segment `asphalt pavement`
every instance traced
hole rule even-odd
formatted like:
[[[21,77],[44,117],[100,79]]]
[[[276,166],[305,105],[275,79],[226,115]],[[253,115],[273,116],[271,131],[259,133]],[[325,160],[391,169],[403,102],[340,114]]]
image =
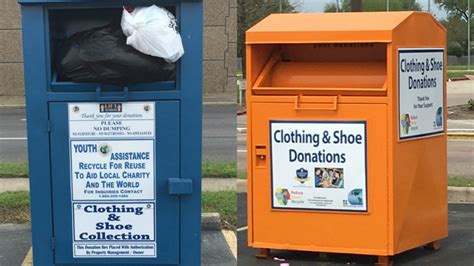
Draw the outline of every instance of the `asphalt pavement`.
[[[237,105],[205,105],[203,108],[203,160],[220,161],[236,161],[236,119]]]
[[[22,262],[28,251],[31,245],[31,229],[30,225],[22,224],[0,224],[0,266],[19,266]]]
[[[449,204],[449,236],[445,239],[441,240],[441,248],[435,251],[418,248],[394,256],[394,265],[418,265],[443,266],[447,265],[458,266],[474,265],[474,204]],[[292,266],[321,265],[345,265],[349,264],[368,265],[373,265],[377,259],[372,256],[366,256],[342,254],[331,254],[326,258],[317,257],[317,253],[307,252],[287,251],[271,250],[271,256],[283,259]],[[282,263],[273,259],[264,260],[255,258],[258,250],[247,247],[247,230],[240,230],[237,235],[238,241],[238,265],[252,266],[279,265]],[[246,200],[247,193],[238,193],[238,228],[246,227],[247,223]]]
[[[472,80],[465,80],[467,81],[462,81],[448,82],[447,85],[447,103],[448,107],[458,105],[467,104],[468,100],[470,99],[474,99],[474,81]]]
[[[205,105],[203,108],[203,136],[202,140],[203,150],[203,159],[214,161],[236,161],[236,118],[235,120],[236,109],[236,105]],[[0,162],[18,162],[27,161],[26,121],[25,112],[25,108],[0,108]]]
[[[22,224],[0,224],[0,266],[19,266],[23,261],[31,246],[31,229],[30,225]],[[222,231],[202,231],[201,250],[201,265],[206,266],[229,266],[236,265],[236,259],[232,253],[224,236]]]
[[[459,177],[470,178],[474,179],[474,139],[467,140],[457,139],[448,140],[448,175],[452,177]]]

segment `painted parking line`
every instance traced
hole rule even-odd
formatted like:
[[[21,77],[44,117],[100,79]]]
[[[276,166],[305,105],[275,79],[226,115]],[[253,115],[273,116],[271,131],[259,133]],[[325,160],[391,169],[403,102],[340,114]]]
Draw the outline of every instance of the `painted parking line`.
[[[239,150],[238,148],[237,152],[240,153],[245,153],[248,151],[245,149],[241,149]]]
[[[33,265],[32,256],[32,248],[30,248],[21,265],[22,266],[31,266]]]
[[[3,138],[0,138],[0,140],[27,140],[27,138],[25,137],[7,137]]]
[[[474,129],[472,128],[462,128],[460,129],[448,129],[448,132],[460,132],[458,131],[465,132],[474,132]]]
[[[222,232],[227,243],[229,247],[234,258],[237,259],[237,240],[236,235],[234,231],[227,230],[223,230]]]

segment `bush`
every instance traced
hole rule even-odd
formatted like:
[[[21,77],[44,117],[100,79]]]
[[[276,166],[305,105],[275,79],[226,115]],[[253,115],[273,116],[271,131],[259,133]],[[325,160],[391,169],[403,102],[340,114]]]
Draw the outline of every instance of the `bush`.
[[[459,57],[463,55],[464,53],[464,49],[458,46],[459,45],[454,45],[450,44],[452,45],[448,45],[448,47],[447,51],[448,55],[451,55]]]

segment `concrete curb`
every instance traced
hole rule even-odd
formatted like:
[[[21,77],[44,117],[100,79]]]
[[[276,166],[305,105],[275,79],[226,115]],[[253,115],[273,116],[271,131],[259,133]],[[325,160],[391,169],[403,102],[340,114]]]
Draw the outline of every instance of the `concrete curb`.
[[[201,220],[201,227],[203,231],[220,231],[222,228],[221,220],[220,215],[219,213],[202,213]]]
[[[237,193],[246,193],[247,191],[247,179],[238,179],[237,182],[236,189]]]
[[[226,101],[223,101],[219,102],[203,102],[203,105],[207,106],[220,105],[237,105],[237,102]]]
[[[452,78],[448,79],[448,82],[463,81],[470,80],[470,78],[469,78],[465,76],[466,77],[462,77]]]
[[[247,133],[247,128],[243,128],[239,127],[238,129],[237,127],[237,133],[238,133],[242,134]]]
[[[24,109],[25,107],[25,105],[12,105],[0,104],[0,109],[21,109],[19,108]]]
[[[474,203],[474,188],[466,187],[448,187],[448,202],[451,203]]]
[[[474,132],[448,132],[447,134],[448,138],[459,138],[474,139]]]
[[[448,187],[448,202],[456,204],[457,203],[470,203],[474,204],[474,188],[470,187]],[[239,179],[237,182],[237,193],[246,193],[247,191],[247,180],[245,179]]]

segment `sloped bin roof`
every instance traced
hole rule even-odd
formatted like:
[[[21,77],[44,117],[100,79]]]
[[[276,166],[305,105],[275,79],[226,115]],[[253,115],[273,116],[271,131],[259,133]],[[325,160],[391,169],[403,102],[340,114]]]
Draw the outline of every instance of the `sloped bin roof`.
[[[403,11],[401,12],[371,12],[309,13],[287,14],[273,14],[267,17],[253,27],[248,30],[246,34],[246,44],[273,43],[315,43],[360,42],[380,42],[387,43],[392,41],[393,36],[393,32],[400,28],[399,26],[412,19],[419,21],[423,20],[428,23],[434,23],[442,32],[444,29],[441,25],[430,13],[424,12]]]

